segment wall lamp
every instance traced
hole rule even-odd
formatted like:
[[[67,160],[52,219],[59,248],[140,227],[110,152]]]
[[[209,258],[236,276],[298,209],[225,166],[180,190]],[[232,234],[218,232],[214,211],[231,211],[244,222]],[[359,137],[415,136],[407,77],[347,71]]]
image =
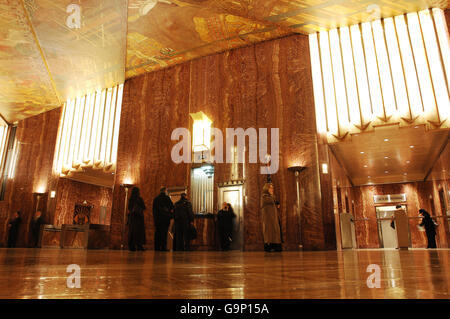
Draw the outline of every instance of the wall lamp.
[[[130,187],[131,189],[134,185],[130,183],[125,183],[120,185],[125,189],[125,200],[123,216],[122,235],[121,245],[121,249],[125,248],[124,247],[124,243],[125,237],[124,239],[125,233],[126,218],[127,208],[128,194]]]
[[[296,203],[297,209],[297,214],[299,217],[299,228],[300,238],[301,244],[300,242],[300,247],[302,247],[302,241],[301,230],[302,232],[301,225],[301,217],[300,198],[300,192],[299,177],[300,173],[304,171],[307,168],[303,166],[292,166],[288,168],[288,170],[294,172],[296,181],[297,205]]]

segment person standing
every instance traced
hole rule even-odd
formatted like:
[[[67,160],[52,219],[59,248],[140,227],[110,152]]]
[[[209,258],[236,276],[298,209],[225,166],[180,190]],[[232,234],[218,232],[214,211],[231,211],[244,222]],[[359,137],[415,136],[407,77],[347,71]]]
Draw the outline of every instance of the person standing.
[[[436,235],[436,229],[435,231],[436,225],[435,223],[428,212],[424,209],[420,209],[419,212],[423,217],[421,224],[418,226],[424,226],[427,238],[427,242],[428,242],[427,248],[437,248],[435,237]]]
[[[232,240],[233,220],[236,216],[229,203],[224,202],[222,205],[222,209],[218,212],[218,228],[221,247],[222,250],[229,250]]]
[[[31,221],[30,229],[31,231],[31,247],[33,248],[38,247],[38,244],[41,225],[44,224],[41,211],[38,210],[35,214],[34,218]]]
[[[167,195],[167,191],[165,187],[161,187],[159,195],[154,199],[153,204],[153,213],[155,228],[155,251],[167,251],[167,237],[170,221],[173,217],[173,212],[174,206],[169,196]]]
[[[16,245],[21,219],[20,215],[21,213],[20,211],[16,211],[18,212],[14,213],[13,218],[9,221],[8,225],[9,231],[8,242],[7,247],[10,248],[14,248]]]
[[[129,251],[136,251],[136,249],[142,251],[144,250],[143,246],[146,240],[145,235],[145,230],[144,215],[143,213],[146,208],[145,204],[143,200],[140,196],[139,188],[133,186],[128,206],[129,211],[128,218],[128,222],[127,222],[129,229],[128,237],[129,241]]]
[[[190,238],[189,229],[190,225],[193,225],[194,217],[193,212],[192,205],[187,198],[187,196],[184,192],[181,196],[180,200],[175,203],[174,212],[175,239],[175,246],[177,251],[186,251],[190,249]]]
[[[264,250],[268,252],[273,251],[282,251],[281,240],[281,234],[277,210],[276,204],[274,198],[274,188],[272,183],[266,183],[263,188],[261,199],[261,213],[263,230],[264,244]]]

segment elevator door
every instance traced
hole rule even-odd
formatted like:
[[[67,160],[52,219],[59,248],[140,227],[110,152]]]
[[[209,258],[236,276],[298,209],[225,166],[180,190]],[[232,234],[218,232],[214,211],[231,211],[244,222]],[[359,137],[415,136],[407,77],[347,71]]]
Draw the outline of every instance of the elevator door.
[[[230,246],[231,250],[243,250],[243,185],[234,186],[229,186],[219,187],[219,202],[218,200],[219,209],[221,209],[222,203],[225,202],[230,203],[237,217],[233,220],[233,236],[232,242]]]
[[[380,243],[381,248],[397,248],[398,246],[397,235],[396,230],[391,227],[391,219],[394,215],[394,211],[396,210],[395,206],[386,206],[382,207],[376,207],[377,213],[379,231]]]

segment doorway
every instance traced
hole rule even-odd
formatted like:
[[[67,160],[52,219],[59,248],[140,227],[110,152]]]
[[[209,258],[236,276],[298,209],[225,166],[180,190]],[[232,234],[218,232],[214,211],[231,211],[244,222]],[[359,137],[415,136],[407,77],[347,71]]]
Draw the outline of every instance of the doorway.
[[[218,188],[218,205],[220,210],[223,202],[230,203],[237,217],[233,220],[233,229],[232,242],[230,248],[232,250],[243,250],[243,213],[243,185],[231,185],[229,186],[223,186]]]
[[[376,208],[379,236],[380,248],[397,248],[398,244],[397,233],[395,229],[391,227],[392,218],[393,218],[396,210],[396,206],[380,206]],[[400,208],[406,211],[406,206],[402,204]]]

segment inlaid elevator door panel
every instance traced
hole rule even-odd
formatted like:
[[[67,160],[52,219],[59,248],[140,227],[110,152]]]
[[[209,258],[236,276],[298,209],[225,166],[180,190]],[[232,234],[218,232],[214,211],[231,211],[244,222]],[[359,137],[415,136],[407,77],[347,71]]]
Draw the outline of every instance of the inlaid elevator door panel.
[[[231,250],[243,250],[243,227],[244,223],[243,218],[243,185],[233,185],[231,186],[227,186],[219,187],[218,191],[219,191],[218,197],[219,199],[218,203],[220,208],[223,202],[227,202],[231,205],[236,216],[233,221],[233,229],[232,242],[230,246]]]

